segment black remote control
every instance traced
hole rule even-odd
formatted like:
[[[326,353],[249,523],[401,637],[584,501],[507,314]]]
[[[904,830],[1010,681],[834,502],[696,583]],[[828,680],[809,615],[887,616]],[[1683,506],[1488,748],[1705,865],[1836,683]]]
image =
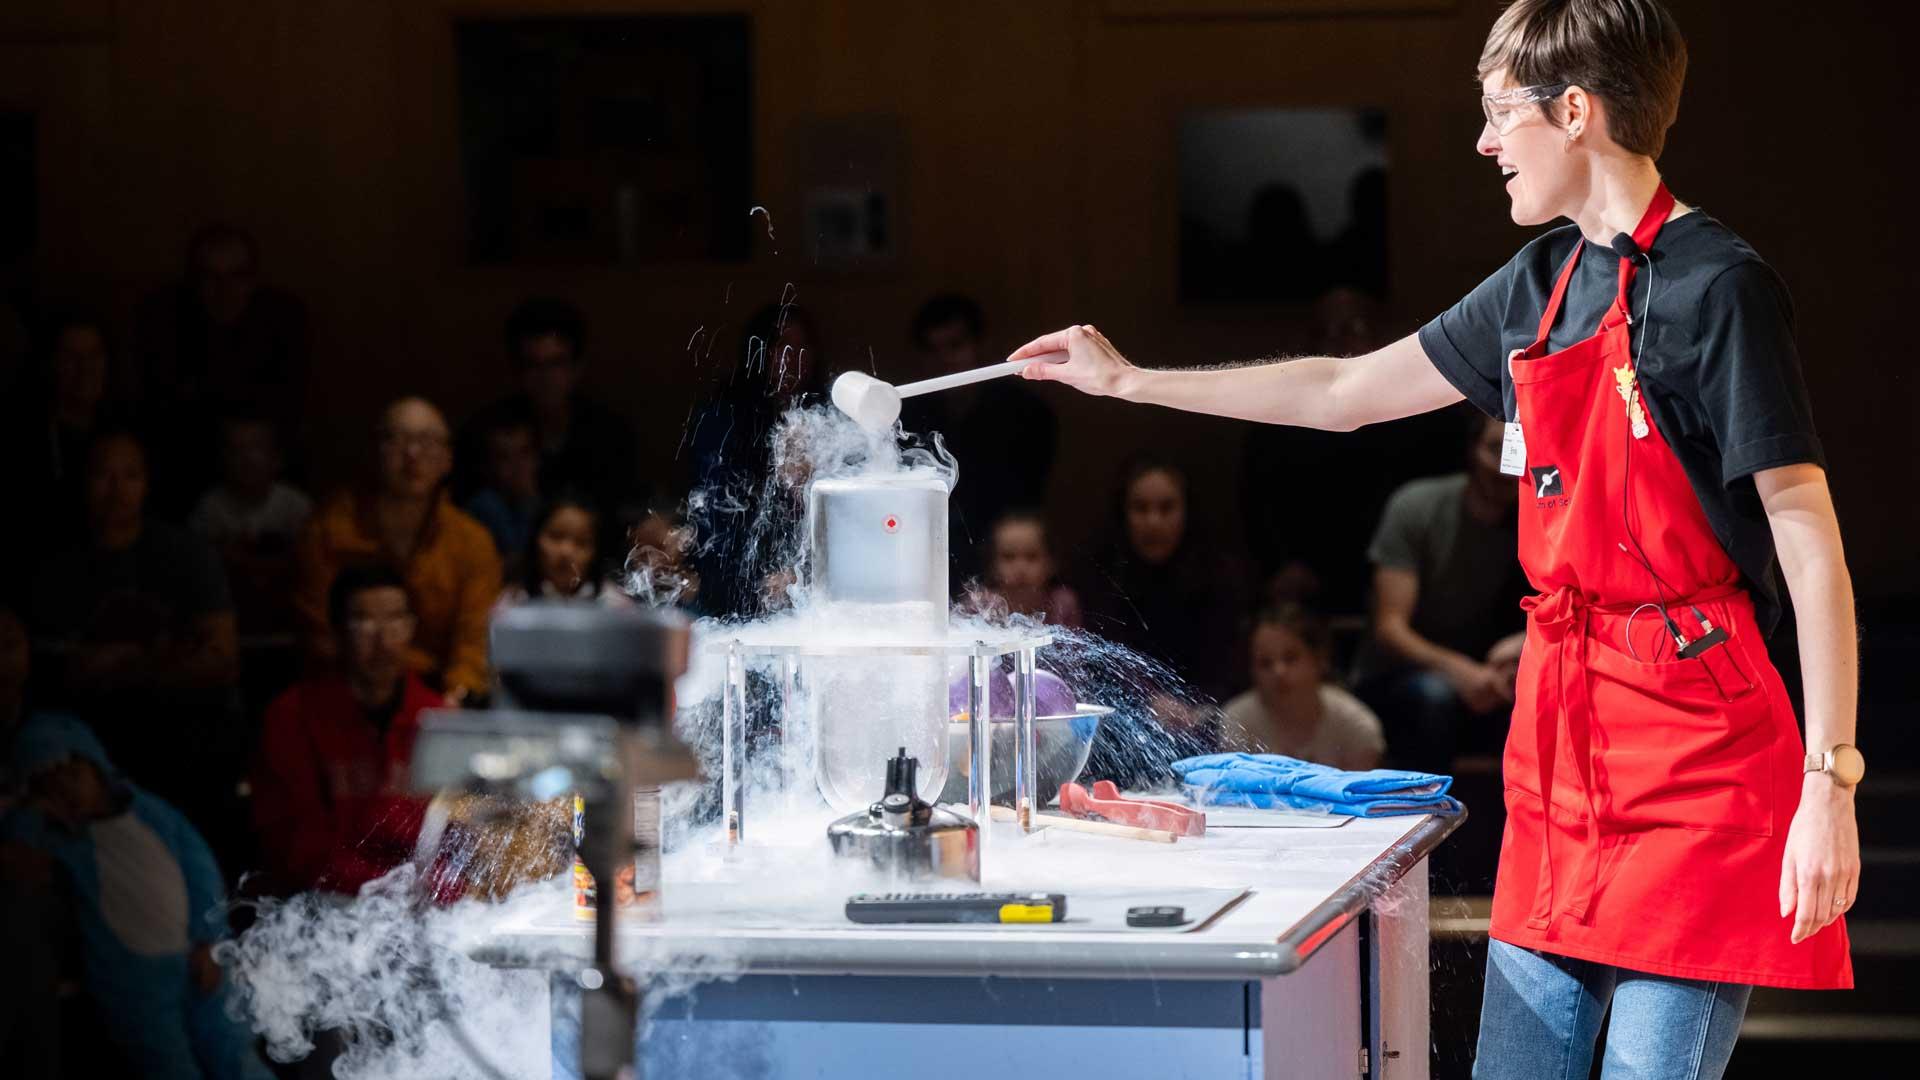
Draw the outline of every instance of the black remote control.
[[[1045,923],[1065,921],[1066,915],[1066,898],[1064,894],[1035,892],[1031,893],[915,893],[857,894],[846,900],[846,916],[853,922],[875,924],[904,923]]]

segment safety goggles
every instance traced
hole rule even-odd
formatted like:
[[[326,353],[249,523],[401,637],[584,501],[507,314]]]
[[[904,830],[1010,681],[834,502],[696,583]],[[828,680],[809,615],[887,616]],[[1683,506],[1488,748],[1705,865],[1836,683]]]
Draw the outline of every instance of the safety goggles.
[[[1572,83],[1556,83],[1514,88],[1483,96],[1481,102],[1486,121],[1501,135],[1507,134],[1525,118],[1527,106],[1557,98],[1570,87]]]

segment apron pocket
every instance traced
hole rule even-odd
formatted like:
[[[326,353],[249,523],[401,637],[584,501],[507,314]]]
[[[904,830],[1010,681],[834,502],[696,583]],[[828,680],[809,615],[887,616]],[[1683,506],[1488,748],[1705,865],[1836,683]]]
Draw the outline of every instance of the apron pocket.
[[[1588,653],[1594,711],[1591,734],[1594,801],[1604,825],[1617,830],[1672,826],[1770,836],[1773,830],[1775,732],[1769,696],[1758,691],[1734,639],[1696,659],[1646,663],[1615,649],[1597,635],[1589,639]]]

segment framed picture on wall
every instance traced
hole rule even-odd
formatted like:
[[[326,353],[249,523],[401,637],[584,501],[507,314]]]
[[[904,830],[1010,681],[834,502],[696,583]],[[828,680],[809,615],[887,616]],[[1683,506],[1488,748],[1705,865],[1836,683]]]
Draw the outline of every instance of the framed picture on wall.
[[[459,19],[454,25],[459,91],[460,141],[468,217],[468,255],[473,262],[634,263],[743,260],[748,256],[752,175],[752,89],[751,24],[745,15],[623,15],[605,16]]]
[[[1386,116],[1376,107],[1337,108],[1241,108],[1193,111],[1180,117],[1178,134],[1179,296],[1183,302],[1311,302],[1334,288],[1351,288],[1382,300],[1388,296],[1387,177]]]

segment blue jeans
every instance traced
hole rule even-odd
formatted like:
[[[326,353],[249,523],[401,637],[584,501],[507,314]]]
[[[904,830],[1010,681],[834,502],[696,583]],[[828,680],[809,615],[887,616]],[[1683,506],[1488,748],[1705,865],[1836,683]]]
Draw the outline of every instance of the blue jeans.
[[[1657,976],[1588,961],[1541,953],[1492,939],[1489,949],[1482,1018],[1473,1077],[1477,1080],[1587,1080],[1597,1038],[1610,1004],[1612,1015],[1601,1074],[1604,1080],[1718,1080],[1726,1068],[1749,1000],[1751,986]]]

